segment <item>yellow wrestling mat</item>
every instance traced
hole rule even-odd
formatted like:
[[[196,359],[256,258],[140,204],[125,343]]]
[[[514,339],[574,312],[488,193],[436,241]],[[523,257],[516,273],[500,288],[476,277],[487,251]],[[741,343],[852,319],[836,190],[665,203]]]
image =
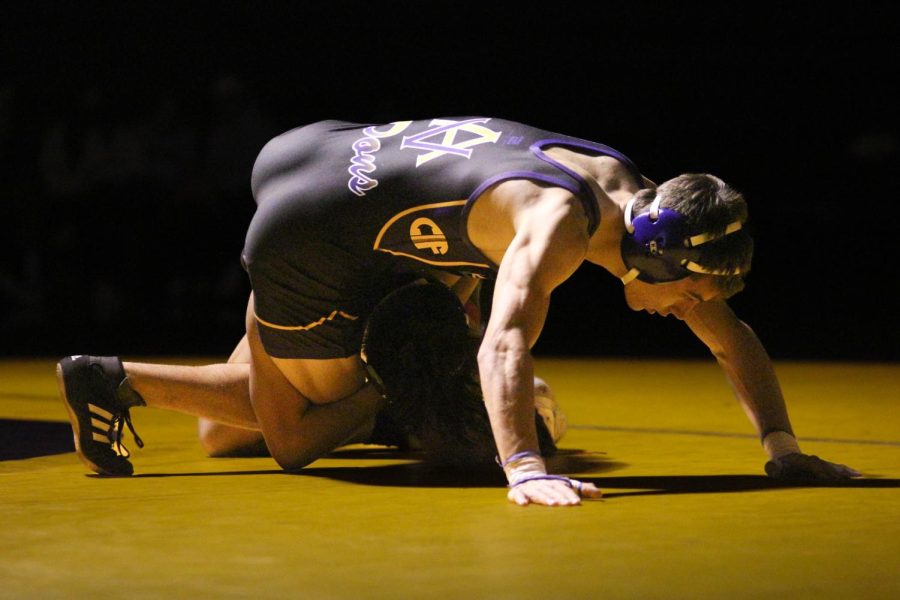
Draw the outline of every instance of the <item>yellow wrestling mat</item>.
[[[283,474],[271,459],[207,459],[199,449],[194,418],[141,408],[131,413],[147,448],[133,451],[135,478],[103,479],[89,475],[74,454],[65,409],[58,399],[52,361],[0,362],[0,448],[7,460],[0,461],[0,598],[280,598],[415,599],[790,598],[900,598],[900,366],[785,363],[777,366],[803,450],[866,472],[867,479],[840,486],[782,487],[763,476],[765,455],[714,362],[539,359],[537,373],[549,381],[570,419],[556,469],[594,481],[606,496],[576,508],[517,507],[507,503],[499,473],[449,473],[430,469],[409,456],[370,446],[354,446],[319,460],[300,475]]]

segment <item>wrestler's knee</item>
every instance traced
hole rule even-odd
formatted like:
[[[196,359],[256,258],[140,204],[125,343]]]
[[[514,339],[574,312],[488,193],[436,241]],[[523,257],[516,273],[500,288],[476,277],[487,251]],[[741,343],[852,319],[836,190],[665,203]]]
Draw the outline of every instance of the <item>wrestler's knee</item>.
[[[220,457],[226,455],[229,448],[220,434],[220,430],[215,423],[204,419],[200,419],[198,427],[198,436],[200,444],[205,453],[210,457]]]

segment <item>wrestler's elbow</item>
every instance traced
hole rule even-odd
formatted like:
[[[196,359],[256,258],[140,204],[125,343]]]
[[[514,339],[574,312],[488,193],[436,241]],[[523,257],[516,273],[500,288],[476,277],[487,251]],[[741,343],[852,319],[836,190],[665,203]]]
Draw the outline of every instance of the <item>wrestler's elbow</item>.
[[[288,446],[282,446],[270,443],[270,451],[273,458],[276,462],[284,471],[291,472],[296,472],[301,470],[316,460],[319,456],[308,449],[294,445]]]
[[[298,472],[313,462],[317,457],[305,455],[273,455],[273,457],[282,469],[287,472]]]

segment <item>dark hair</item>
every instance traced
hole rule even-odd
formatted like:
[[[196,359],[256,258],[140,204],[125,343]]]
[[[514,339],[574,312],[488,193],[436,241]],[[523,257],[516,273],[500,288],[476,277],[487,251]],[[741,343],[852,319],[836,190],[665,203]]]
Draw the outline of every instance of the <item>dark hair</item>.
[[[387,400],[386,416],[402,432],[418,439],[429,460],[450,465],[489,465],[496,455],[496,449],[478,378],[477,353],[480,340],[470,334],[464,310],[457,297],[442,283],[420,280],[389,293],[374,309],[368,319],[363,341],[363,358],[381,379]],[[556,450],[547,430],[538,429],[543,451],[550,455]]]
[[[746,201],[742,195],[719,178],[709,174],[696,174],[688,173],[667,181],[656,188],[641,190],[636,196],[634,210],[636,215],[650,205],[657,194],[661,195],[661,206],[676,210],[686,218],[690,234],[710,233],[721,237],[699,247],[700,251],[699,263],[707,268],[736,274],[714,277],[717,284],[726,295],[732,295],[744,287],[744,278],[751,266],[753,251],[753,241],[746,228],[748,213]],[[726,227],[736,220],[744,225],[739,232],[724,237]]]

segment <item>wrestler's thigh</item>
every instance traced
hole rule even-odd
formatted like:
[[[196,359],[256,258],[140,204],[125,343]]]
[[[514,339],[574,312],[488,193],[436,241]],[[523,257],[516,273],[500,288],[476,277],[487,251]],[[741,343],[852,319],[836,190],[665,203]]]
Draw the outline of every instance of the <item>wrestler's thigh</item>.
[[[251,357],[248,339],[246,335],[244,335],[233,351],[228,360],[227,363],[248,364],[251,362]]]

